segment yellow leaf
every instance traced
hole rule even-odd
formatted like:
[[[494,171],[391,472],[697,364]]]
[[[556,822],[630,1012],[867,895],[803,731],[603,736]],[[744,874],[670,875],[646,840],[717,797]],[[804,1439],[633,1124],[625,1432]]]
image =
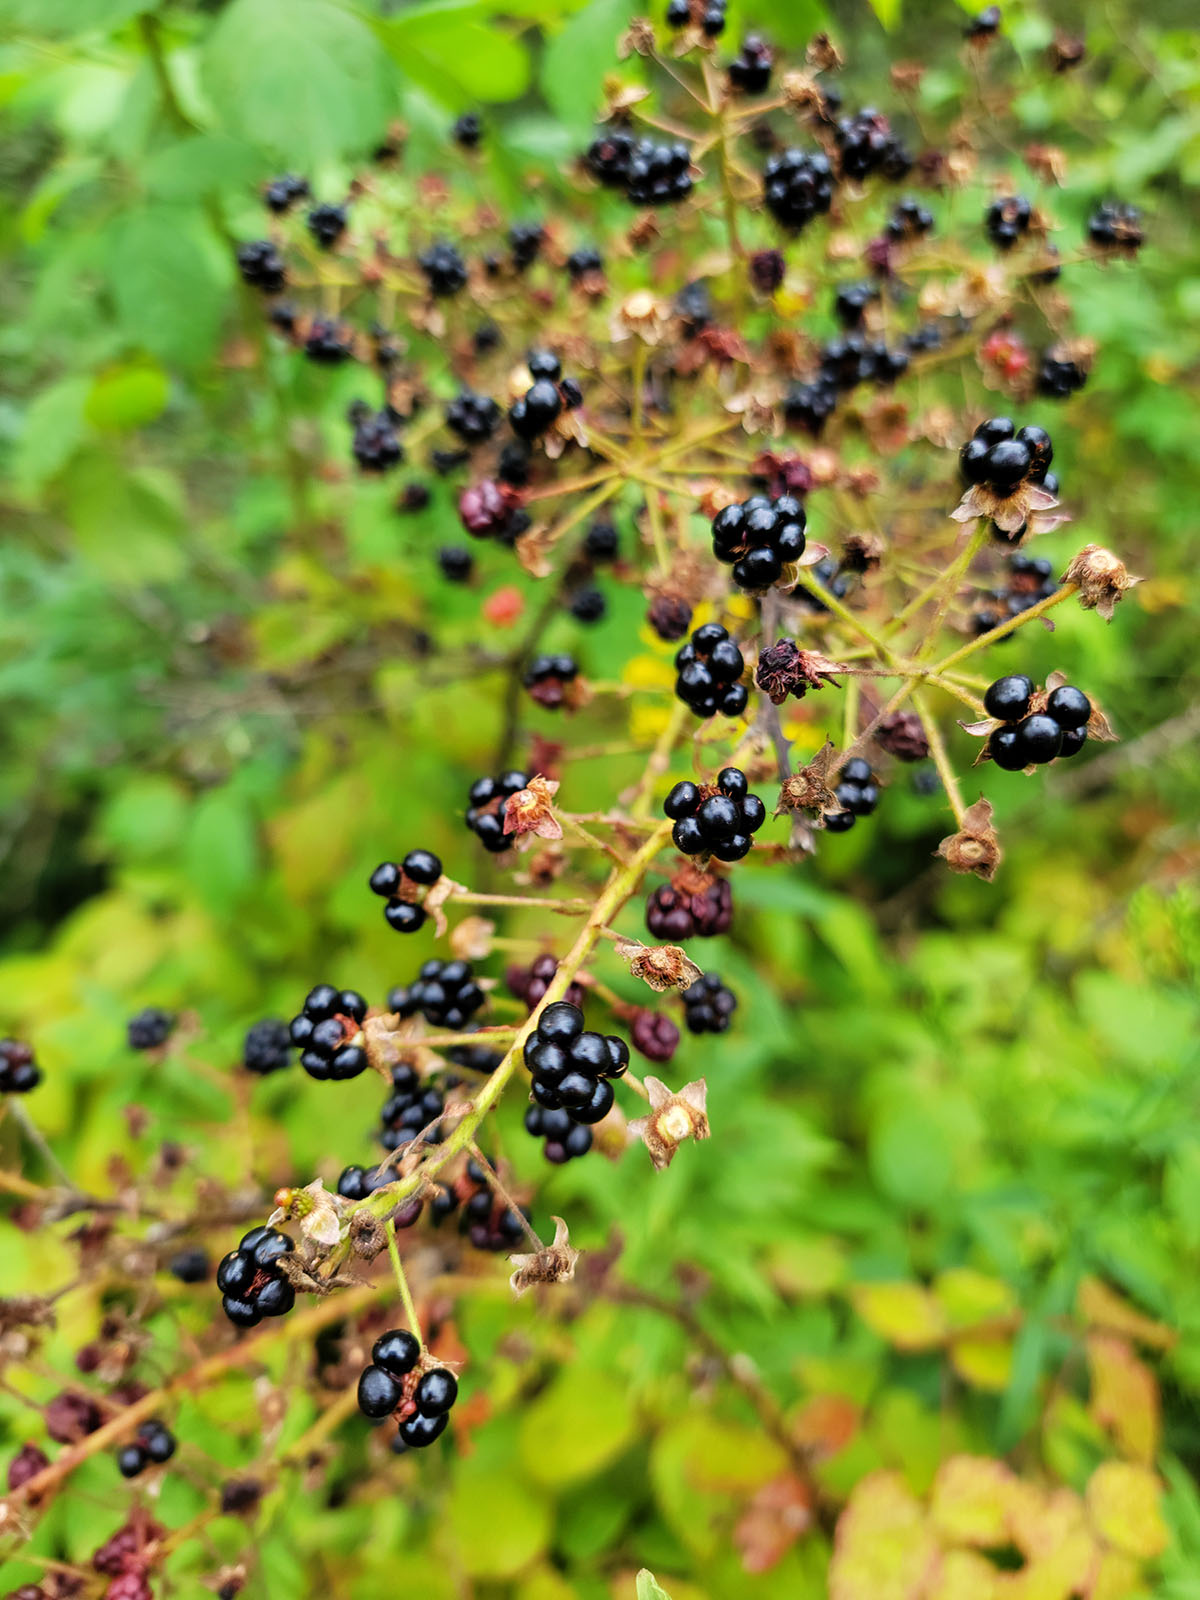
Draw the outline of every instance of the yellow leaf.
[[[1089,1595],[1089,1600],[1148,1600],[1147,1594],[1140,1581],[1141,1571],[1139,1563],[1127,1556],[1112,1550],[1107,1550],[1101,1556]]]
[[[1087,1351],[1091,1388],[1090,1411],[1095,1418],[1110,1429],[1125,1453],[1149,1466],[1156,1456],[1160,1439],[1161,1419],[1159,1387],[1154,1373],[1137,1356],[1128,1342],[1114,1335],[1096,1333],[1087,1338]]]
[[[1016,1308],[1015,1296],[1010,1286],[1002,1280],[968,1268],[955,1268],[940,1274],[933,1284],[933,1293],[950,1328],[965,1329],[1002,1321],[1011,1317]]]
[[[974,1388],[993,1393],[1003,1392],[1007,1388],[1011,1374],[1013,1348],[1011,1340],[1003,1336],[955,1339],[950,1346],[951,1363],[960,1377]]]
[[[934,1482],[930,1508],[931,1521],[939,1534],[951,1543],[995,1547],[1005,1544],[1009,1539],[1008,1517],[1014,1498],[1014,1476],[1004,1463],[987,1457],[960,1455],[943,1462]]]
[[[631,704],[629,716],[630,738],[637,745],[652,745],[667,726],[671,713],[667,706],[658,702],[651,703],[635,701]]]
[[[1139,1343],[1166,1350],[1177,1341],[1177,1334],[1166,1325],[1144,1316],[1098,1278],[1088,1276],[1081,1281],[1077,1297],[1077,1314],[1089,1328],[1097,1328],[1124,1335]]]
[[[843,1281],[845,1268],[843,1248],[833,1236],[813,1236],[778,1242],[772,1247],[767,1260],[767,1271],[776,1285],[785,1294],[795,1296],[827,1294]]]
[[[922,1600],[998,1600],[1000,1591],[998,1570],[984,1557],[973,1551],[953,1550],[946,1553],[934,1582],[925,1592]]]
[[[916,1600],[937,1571],[940,1553],[937,1542],[926,1523],[922,1507],[898,1473],[880,1472],[865,1478],[855,1487],[836,1527],[834,1552],[829,1571],[829,1600]]]
[[[1151,1560],[1166,1548],[1168,1534],[1161,1510],[1161,1487],[1155,1473],[1136,1463],[1109,1461],[1098,1467],[1088,1483],[1086,1494],[1087,1506],[1094,1527],[1109,1545],[1129,1555]]]
[[[622,669],[620,681],[626,685],[637,688],[673,688],[675,672],[670,660],[646,654],[632,656]]]
[[[856,1312],[872,1330],[899,1349],[918,1350],[934,1348],[942,1342],[945,1332],[944,1321],[939,1307],[928,1290],[914,1282],[863,1283],[853,1287],[851,1293]]]

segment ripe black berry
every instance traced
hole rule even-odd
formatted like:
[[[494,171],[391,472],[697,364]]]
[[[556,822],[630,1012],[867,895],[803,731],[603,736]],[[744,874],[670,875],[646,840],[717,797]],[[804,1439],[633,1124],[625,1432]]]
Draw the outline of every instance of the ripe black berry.
[[[359,1379],[357,1391],[357,1400],[360,1411],[367,1417],[374,1420],[386,1418],[398,1407],[402,1396],[402,1385],[396,1378],[379,1366],[372,1364],[364,1368]]]
[[[454,142],[464,149],[472,150],[478,147],[482,139],[483,129],[480,116],[474,112],[468,112],[459,116],[451,127],[451,136]]]
[[[620,188],[625,186],[636,141],[630,133],[618,129],[600,136],[590,144],[584,156],[584,163],[590,173],[605,187]]]
[[[711,622],[696,630],[689,641],[676,653],[675,662],[677,671],[675,695],[699,717],[710,717],[718,711],[725,715],[738,716],[744,711],[748,700],[748,690],[740,681],[746,667],[742,653],[723,626]]]
[[[467,444],[472,445],[483,442],[490,438],[501,420],[501,411],[494,399],[465,388],[447,405],[445,413],[447,425]]]
[[[310,190],[307,180],[299,176],[289,174],[270,181],[263,189],[263,202],[270,211],[279,214],[287,211],[297,199],[308,197]]]
[[[927,208],[911,197],[905,197],[895,205],[884,230],[885,235],[891,242],[899,242],[917,237],[931,230],[933,226],[933,217]]]
[[[405,1329],[393,1329],[380,1336],[372,1347],[372,1362],[394,1378],[402,1378],[414,1369],[420,1356],[421,1346],[414,1334]]]
[[[723,983],[718,972],[707,972],[684,991],[682,997],[685,1008],[685,1024],[691,1033],[722,1033],[728,1030],[733,1012],[737,1006],[736,996]]]
[[[465,817],[466,823],[489,852],[500,853],[508,849],[512,842],[512,837],[504,832],[504,822],[507,799],[528,787],[529,775],[518,770],[511,770],[496,777],[486,777],[475,780],[468,793],[469,804]]]
[[[272,1073],[289,1065],[291,1060],[291,1040],[287,1023],[279,1019],[267,1018],[255,1023],[246,1032],[243,1043],[242,1063],[246,1070],[261,1075]]]
[[[1140,211],[1130,204],[1117,201],[1105,201],[1088,219],[1087,234],[1090,241],[1103,248],[1119,249],[1133,255],[1145,240]]]
[[[1015,724],[1009,724],[991,734],[988,747],[992,759],[1004,770],[1019,770],[1031,764],[1041,764],[1053,760],[1061,751],[1063,730],[1055,719],[1044,713],[1035,713]]]
[[[536,655],[530,662],[523,676],[523,682],[532,699],[545,708],[554,709],[561,707],[568,698],[570,686],[577,679],[579,672],[578,664],[571,655],[564,653]]]
[[[2,1039],[0,1043],[0,1094],[29,1092],[38,1086],[42,1080],[42,1073],[35,1061],[32,1047],[23,1042],[12,1039]]]
[[[474,556],[465,546],[442,546],[437,553],[438,566],[442,574],[449,582],[465,584],[470,581],[474,570]]]
[[[1042,359],[1037,381],[1037,393],[1050,398],[1064,399],[1081,389],[1086,384],[1087,374],[1083,366],[1075,360],[1047,353]]]
[[[912,158],[894,133],[886,116],[872,108],[865,109],[839,120],[835,132],[840,152],[842,169],[844,175],[858,181],[875,172],[894,180],[904,178],[912,168]]]
[[[541,1108],[554,1111],[565,1106],[576,1123],[590,1125],[601,1120],[612,1107],[614,1096],[609,1079],[621,1076],[628,1069],[629,1049],[621,1038],[584,1030],[582,1010],[568,1002],[557,1002],[547,1007],[540,1017],[537,1029],[524,1048],[524,1062],[531,1074],[533,1098]]]
[[[436,1368],[425,1373],[419,1380],[412,1395],[419,1412],[425,1417],[434,1417],[449,1411],[454,1404],[458,1393],[457,1380],[448,1369]]]
[[[607,612],[607,601],[603,591],[593,587],[586,587],[576,591],[569,599],[569,608],[571,615],[584,624],[591,625],[603,620]]]
[[[448,1413],[444,1412],[429,1417],[419,1412],[415,1412],[400,1422],[398,1432],[398,1438],[406,1448],[426,1448],[436,1441],[448,1424]]]
[[[1046,712],[1064,731],[1076,731],[1085,728],[1091,716],[1092,708],[1090,700],[1079,689],[1069,685],[1063,685],[1051,691],[1047,699]]]
[[[984,215],[985,231],[989,239],[999,250],[1006,251],[1012,249],[1020,238],[1028,233],[1032,214],[1030,202],[1024,196],[1005,196],[996,199],[988,207]]]
[[[603,272],[604,260],[601,252],[592,246],[578,248],[571,252],[566,259],[565,267],[572,282],[577,283],[585,279],[593,278]]]
[[[409,852],[399,866],[393,862],[382,862],[370,876],[369,885],[372,891],[386,900],[384,915],[388,925],[398,932],[413,932],[420,928],[426,919],[426,913],[417,900],[417,889],[435,884],[442,875],[441,859],[428,850],[418,849]]]
[[[515,401],[508,413],[508,420],[515,434],[525,441],[536,439],[551,427],[563,410],[563,401],[555,382],[548,378],[537,378],[527,392]]]
[[[793,231],[802,230],[816,215],[828,212],[832,199],[834,180],[830,162],[823,152],[790,147],[770,157],[763,171],[763,196],[766,207],[781,225]]]
[[[828,831],[838,833],[849,831],[858,819],[874,812],[879,800],[879,786],[868,762],[860,758],[851,758],[841,769],[835,791],[842,810],[825,816],[824,825]]]
[[[624,173],[626,196],[631,203],[642,206],[653,206],[680,202],[689,195],[693,186],[690,148],[682,141],[661,144],[649,138],[637,140],[629,154]]]
[[[509,243],[512,251],[514,267],[519,272],[526,270],[538,256],[545,238],[545,230],[542,224],[537,222],[518,222],[511,227],[509,233]]]
[[[313,318],[304,345],[304,353],[307,359],[321,365],[336,365],[350,359],[353,354],[352,336],[335,319],[322,317]]]
[[[244,1235],[237,1249],[224,1257],[217,1267],[216,1283],[223,1296],[222,1306],[229,1320],[242,1327],[254,1327],[263,1317],[285,1314],[294,1303],[294,1289],[276,1265],[279,1256],[295,1248],[290,1236],[261,1225]]]
[[[823,377],[813,381],[797,383],[790,386],[783,401],[784,420],[790,425],[798,426],[815,435],[819,433],[837,405],[837,388],[831,381]]]
[[[867,280],[838,287],[832,308],[836,319],[847,329],[861,325],[867,306],[879,297],[879,288]]]
[[[536,1138],[544,1139],[544,1157],[554,1165],[562,1165],[587,1153],[592,1148],[593,1136],[590,1127],[575,1120],[564,1107],[550,1109],[534,1103],[527,1108],[524,1119],[525,1130]]]
[[[773,53],[769,45],[759,35],[748,35],[743,42],[739,55],[729,64],[728,72],[731,83],[742,92],[757,94],[765,91],[769,85],[773,60]]]
[[[127,1023],[127,1036],[130,1047],[136,1050],[146,1051],[158,1048],[165,1043],[175,1024],[174,1016],[159,1008],[149,1006],[137,1014]]]
[[[418,256],[418,263],[426,279],[431,293],[436,297],[449,297],[459,292],[467,283],[467,270],[464,262],[456,247],[445,241],[438,241]]]
[[[270,241],[261,240],[247,243],[239,247],[237,254],[237,265],[243,281],[249,286],[271,294],[280,292],[284,286],[287,276],[285,263],[275,247]]]
[[[359,1026],[366,1014],[367,1001],[355,991],[338,991],[332,985],[323,984],[315,986],[306,998],[302,1011],[290,1021],[291,1042],[301,1049],[300,1064],[309,1075],[318,1080],[354,1078],[366,1068],[368,1061]]]
[[[984,696],[984,705],[989,715],[1004,722],[1018,722],[1027,715],[1034,688],[1032,680],[1025,675],[1008,675],[997,680],[989,687]]]
[[[688,779],[674,785],[664,801],[664,813],[676,823],[671,836],[676,847],[685,855],[712,854],[722,861],[734,861],[743,858],[751,848],[751,836],[765,822],[766,812],[760,797],[748,792],[745,774],[740,769],[729,767],[719,772],[716,785],[702,789]]]
[[[459,959],[443,962],[435,958],[423,964],[411,986],[396,986],[388,994],[388,1008],[404,1017],[420,1013],[430,1025],[453,1031],[461,1030],[484,1002],[485,993],[475,980],[471,963]]]
[[[363,417],[355,423],[351,452],[362,472],[382,473],[397,465],[403,458],[403,449],[395,434],[393,422],[387,411]]]
[[[346,206],[323,203],[312,208],[307,214],[306,223],[309,232],[320,249],[329,250],[335,244],[345,231],[347,224]]]
[[[172,1257],[168,1265],[168,1270],[179,1281],[186,1284],[193,1284],[207,1281],[210,1269],[210,1261],[206,1251],[199,1247],[192,1247],[181,1251]]]
[[[1054,454],[1050,437],[1041,426],[1029,425],[1016,432],[1010,418],[998,417],[981,424],[960,451],[960,465],[964,479],[970,484],[984,485],[1001,498],[1009,496],[1025,482],[1042,483]]]
[[[798,499],[789,495],[772,500],[764,496],[754,496],[744,502],[726,507],[718,513],[712,524],[712,550],[718,560],[732,565],[732,576],[739,587],[754,592],[769,588],[783,576],[785,567],[797,561],[806,548],[806,514]]]

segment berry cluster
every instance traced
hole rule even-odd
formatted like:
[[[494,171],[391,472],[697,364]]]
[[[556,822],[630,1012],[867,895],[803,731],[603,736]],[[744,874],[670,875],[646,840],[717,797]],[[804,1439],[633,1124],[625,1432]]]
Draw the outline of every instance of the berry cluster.
[[[470,962],[459,959],[444,962],[435,958],[424,963],[419,970],[417,979],[410,985],[392,987],[387,996],[388,1009],[404,1018],[420,1013],[430,1025],[453,1031],[463,1030],[472,1015],[484,1004],[485,993],[476,980]]]
[[[399,865],[390,861],[381,863],[370,876],[369,888],[386,901],[384,916],[388,926],[398,932],[416,932],[426,921],[427,913],[416,897],[423,891],[437,883],[443,874],[441,859],[428,849],[418,848],[408,852]]]
[[[1042,697],[1042,706],[1035,710],[1033,681],[1025,675],[1011,674],[994,681],[983,698],[987,713],[1001,723],[989,736],[987,752],[1002,770],[1013,771],[1077,754],[1086,741],[1088,722],[1092,713],[1091,701],[1078,688],[1063,684]]]
[[[981,423],[960,451],[960,463],[964,479],[970,484],[987,486],[999,499],[1009,497],[1025,482],[1043,484],[1053,456],[1053,449],[1049,434],[1040,426],[1028,425],[1018,430],[1008,417],[996,417]]]
[[[749,792],[746,774],[736,767],[727,767],[718,774],[716,785],[699,786],[690,780],[682,780],[671,789],[664,802],[664,814],[675,823],[672,833],[673,844],[685,855],[713,854],[721,861],[735,861],[745,856],[751,848],[751,835],[761,827],[766,817],[765,806],[758,796]]]
[[[558,709],[569,699],[571,685],[575,683],[579,674],[579,665],[569,653],[537,654],[530,662],[523,675],[523,682],[533,701],[547,709]]]
[[[930,211],[913,197],[904,197],[895,206],[884,228],[885,238],[892,243],[900,243],[923,235],[933,228],[933,217]]]
[[[1056,399],[1065,399],[1085,386],[1087,375],[1086,368],[1078,361],[1070,357],[1057,355],[1052,350],[1043,356],[1037,379],[1037,391],[1039,395]]]
[[[505,813],[508,799],[527,788],[529,783],[529,775],[519,770],[511,770],[494,777],[483,777],[473,783],[468,793],[469,806],[465,814],[466,823],[490,853],[501,853],[510,847],[512,839],[504,830]]]
[[[151,1464],[163,1464],[174,1455],[177,1445],[175,1437],[160,1420],[151,1419],[139,1425],[135,1440],[121,1448],[117,1455],[118,1469],[122,1476],[129,1479],[139,1476]]]
[[[656,939],[674,942],[697,936],[710,937],[726,933],[732,924],[733,904],[732,887],[727,879],[700,875],[690,866],[669,883],[654,890],[647,900],[645,916],[647,928]]]
[[[258,1226],[246,1234],[235,1251],[226,1255],[218,1265],[215,1282],[222,1295],[222,1307],[226,1315],[236,1326],[248,1328],[256,1325],[264,1318],[286,1314],[294,1303],[295,1291],[278,1267],[279,1258],[294,1249],[294,1243],[288,1235],[267,1226]]]
[[[345,1080],[358,1076],[369,1063],[360,1026],[367,1012],[367,1001],[356,991],[339,991],[332,985],[324,983],[315,986],[306,997],[300,1014],[292,1019],[289,1030],[292,1043],[301,1049],[300,1065],[312,1078],[319,1080]]]
[[[669,0],[666,12],[667,26],[677,30],[695,23],[707,37],[718,38],[726,26],[726,0]]]
[[[561,363],[557,356],[546,350],[534,350],[527,355],[526,365],[532,380],[530,388],[512,404],[508,414],[510,427],[520,440],[528,442],[538,438],[546,432],[564,411],[578,405],[582,398],[578,385],[572,379],[563,379]]]
[[[709,622],[696,630],[675,656],[676,675],[675,695],[699,717],[710,717],[718,712],[731,717],[742,715],[748,701],[748,690],[740,681],[746,668],[742,652],[723,625]]]
[[[28,1093],[38,1086],[42,1080],[42,1073],[35,1060],[33,1048],[20,1040],[6,1039],[0,1041],[0,1094],[19,1093]]]
[[[631,1044],[647,1059],[661,1063],[671,1059],[678,1045],[680,1036],[678,1028],[668,1017],[645,1008],[639,1008],[632,1020],[630,1027]]]
[[[629,1065],[629,1047],[618,1037],[585,1030],[582,1010],[565,1001],[548,1005],[541,1015],[535,1032],[524,1048],[524,1062],[531,1074],[533,1098],[542,1109],[567,1109],[576,1122],[590,1125],[601,1121],[614,1104],[614,1091],[610,1080],[622,1076]]]
[[[149,1051],[161,1047],[171,1034],[176,1020],[173,1015],[157,1007],[147,1007],[130,1019],[127,1025],[127,1040],[131,1048],[140,1051]]]
[[[237,267],[244,283],[266,294],[275,294],[281,292],[287,280],[286,266],[275,245],[266,239],[247,242],[238,248],[236,259]]]
[[[465,150],[474,150],[480,145],[483,135],[483,127],[481,119],[476,112],[467,112],[460,115],[452,125],[450,132],[452,140]]]
[[[447,1368],[427,1365],[419,1341],[411,1332],[396,1329],[384,1333],[372,1346],[372,1361],[361,1373],[357,1389],[358,1406],[363,1415],[376,1422],[397,1414],[399,1423],[398,1439],[407,1448],[423,1448],[432,1444],[444,1431],[458,1392],[457,1380]]]
[[[243,1043],[242,1064],[247,1071],[264,1076],[287,1067],[291,1061],[291,1036],[288,1024],[280,1019],[266,1018],[255,1023],[246,1032]]]
[[[442,240],[436,242],[418,256],[418,264],[425,277],[431,295],[440,298],[448,298],[458,293],[466,284],[468,276],[466,265],[458,250],[450,242]]]
[[[1017,615],[1056,592],[1059,586],[1053,576],[1053,564],[1046,558],[1035,558],[1015,551],[1008,561],[1010,577],[1008,586],[990,590],[983,605],[972,614],[972,628],[977,635],[988,632],[1009,618]]]
[[[774,56],[770,45],[760,35],[747,35],[743,41],[739,54],[729,63],[728,73],[731,84],[744,93],[759,94],[765,92],[769,86]]]
[[[263,190],[263,202],[267,209],[276,214],[282,214],[288,211],[297,200],[310,196],[310,186],[305,178],[292,174],[286,174],[267,183]]]
[[[754,592],[769,588],[783,576],[785,568],[798,560],[806,548],[806,514],[798,499],[788,494],[773,500],[757,494],[743,502],[724,507],[712,522],[712,551],[718,560],[732,566],[732,578],[743,589]]]
[[[385,410],[372,414],[368,411],[355,415],[351,451],[355,461],[363,472],[378,474],[384,473],[402,461],[404,452],[396,433],[392,417]]]
[[[849,831],[859,817],[870,815],[877,807],[879,796],[879,786],[868,762],[860,758],[851,758],[841,769],[835,793],[842,810],[827,814],[823,822],[827,830],[836,833]]]
[[[323,250],[330,250],[346,230],[348,219],[346,206],[330,203],[319,203],[309,210],[305,219],[307,229],[317,246]]]
[[[696,1034],[707,1033],[722,1033],[728,1030],[733,1012],[737,1006],[737,998],[723,983],[719,973],[711,971],[705,973],[683,992],[682,998],[685,1009],[685,1023],[689,1031]]]
[[[873,108],[865,108],[838,121],[835,132],[840,154],[842,172],[845,177],[859,181],[877,172],[893,181],[903,179],[911,170],[913,163],[909,152],[894,132],[887,117]]]
[[[529,1213],[522,1207],[523,1216],[493,1193],[486,1170],[473,1157],[467,1161],[463,1175],[452,1189],[445,1189],[431,1202],[431,1214],[436,1223],[462,1203],[459,1226],[474,1248],[494,1252],[508,1252],[524,1234]]]
[[[762,175],[764,203],[771,214],[782,226],[792,231],[800,231],[817,215],[829,212],[835,180],[829,159],[822,152],[790,147],[775,154],[768,160]]]
[[[519,503],[520,497],[511,483],[499,483],[491,479],[483,479],[463,490],[458,501],[459,516],[465,530],[474,538],[490,538],[510,546],[530,525],[530,518]],[[500,467],[503,474],[506,459],[502,455]]]
[[[1001,251],[1008,251],[1016,245],[1019,239],[1028,233],[1032,216],[1032,208],[1030,202],[1022,196],[1006,196],[995,199],[987,208],[984,218],[985,231],[990,241]]]
[[[378,1136],[380,1143],[385,1150],[391,1151],[412,1140],[422,1129],[429,1129],[424,1138],[427,1143],[441,1143],[442,1133],[436,1122],[445,1108],[444,1095],[439,1089],[423,1082],[411,1064],[401,1061],[392,1068],[392,1090],[381,1109]]]
[[[546,1160],[557,1166],[586,1154],[592,1148],[593,1136],[591,1128],[586,1122],[576,1120],[565,1107],[550,1108],[534,1103],[527,1108],[524,1118],[525,1130],[536,1138],[544,1140],[543,1154]]]
[[[489,440],[500,423],[502,414],[499,405],[489,396],[465,388],[446,406],[445,419],[450,429],[468,445],[480,444]]]
[[[891,384],[907,370],[909,356],[904,349],[889,350],[885,342],[869,339],[861,329],[856,329],[826,343],[821,350],[820,369],[815,383],[833,391],[849,391],[860,383],[872,382],[883,386]]]
[[[1145,238],[1140,211],[1128,203],[1116,201],[1104,201],[1088,219],[1087,232],[1090,242],[1104,248],[1117,248],[1133,255],[1142,244]]]
[[[557,973],[558,963],[553,955],[546,953],[535,958],[528,967],[510,966],[505,971],[505,984],[513,995],[524,1002],[530,1011],[534,1010],[540,1003]],[[581,984],[573,983],[567,989],[564,999],[578,1008],[583,1005],[584,993]]]

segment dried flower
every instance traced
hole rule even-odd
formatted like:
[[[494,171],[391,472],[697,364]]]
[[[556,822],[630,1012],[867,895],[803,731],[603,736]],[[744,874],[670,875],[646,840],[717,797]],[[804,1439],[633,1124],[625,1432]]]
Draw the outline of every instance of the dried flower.
[[[621,938],[614,943],[615,954],[629,965],[631,975],[643,981],[654,991],[661,992],[671,989],[685,989],[702,976],[701,970],[679,947],[671,945],[647,946],[636,940]]]
[[[1002,859],[1002,853],[997,835],[992,823],[993,808],[987,798],[982,797],[963,813],[961,830],[941,841],[935,854],[945,859],[951,870],[957,873],[972,873],[987,882],[992,880]]]
[[[819,689],[825,683],[837,684],[832,674],[846,670],[842,666],[817,652],[800,650],[791,640],[781,639],[761,652],[755,674],[755,681],[775,705],[782,704],[789,695],[802,699],[809,688]]]
[[[514,1268],[510,1280],[510,1287],[518,1298],[535,1285],[569,1282],[573,1280],[580,1253],[570,1245],[567,1225],[561,1217],[554,1216],[555,1236],[552,1244],[534,1253],[510,1255],[509,1259]]]
[[[562,826],[553,813],[553,798],[559,787],[558,782],[538,774],[531,779],[527,788],[510,797],[505,808],[504,833],[517,835],[532,833],[544,839],[558,840],[563,837]]]
[[[1126,591],[1140,582],[1140,578],[1130,575],[1124,563],[1112,552],[1098,545],[1088,544],[1072,560],[1061,580],[1065,584],[1072,584],[1078,588],[1080,604],[1085,609],[1096,609],[1105,620],[1111,620],[1117,603],[1122,599]]]
[[[775,813],[803,811],[814,817],[842,810],[833,788],[834,769],[840,764],[832,740],[828,740],[809,764],[785,780],[781,787],[779,802]]]
[[[644,1081],[650,1105],[649,1114],[629,1123],[629,1135],[645,1143],[655,1167],[660,1170],[669,1166],[679,1145],[686,1139],[702,1140],[710,1137],[710,1128],[706,1112],[706,1081],[702,1079],[687,1084],[676,1094],[657,1078],[648,1075]]]

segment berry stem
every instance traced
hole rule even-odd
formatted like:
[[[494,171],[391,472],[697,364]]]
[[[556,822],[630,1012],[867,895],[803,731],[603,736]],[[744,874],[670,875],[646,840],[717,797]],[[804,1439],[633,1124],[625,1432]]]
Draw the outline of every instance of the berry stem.
[[[493,1192],[512,1214],[519,1218],[524,1232],[535,1253],[540,1253],[545,1247],[543,1242],[533,1228],[521,1207],[509,1192],[492,1165],[473,1140],[469,1146],[469,1153],[483,1171],[488,1185]]]
[[[955,651],[938,663],[930,672],[943,675],[947,668],[967,659],[980,649],[1005,636],[1032,619],[1044,614],[1077,592],[1075,584],[1065,584],[1049,596],[1003,622],[993,629]]]
[[[936,608],[925,639],[919,647],[915,658],[916,662],[924,662],[934,653],[945,616],[956,595],[961,580],[989,537],[989,524],[982,519],[962,550],[946,570],[936,587]]]
[[[386,1224],[386,1232],[388,1252],[409,1327],[422,1350],[424,1350],[424,1343],[421,1328],[399,1251],[394,1220],[389,1217]]]
[[[962,828],[965,810],[957,778],[948,756],[939,724],[929,709],[924,692],[918,689],[913,692],[913,704],[922,722],[933,761],[958,827]]]

